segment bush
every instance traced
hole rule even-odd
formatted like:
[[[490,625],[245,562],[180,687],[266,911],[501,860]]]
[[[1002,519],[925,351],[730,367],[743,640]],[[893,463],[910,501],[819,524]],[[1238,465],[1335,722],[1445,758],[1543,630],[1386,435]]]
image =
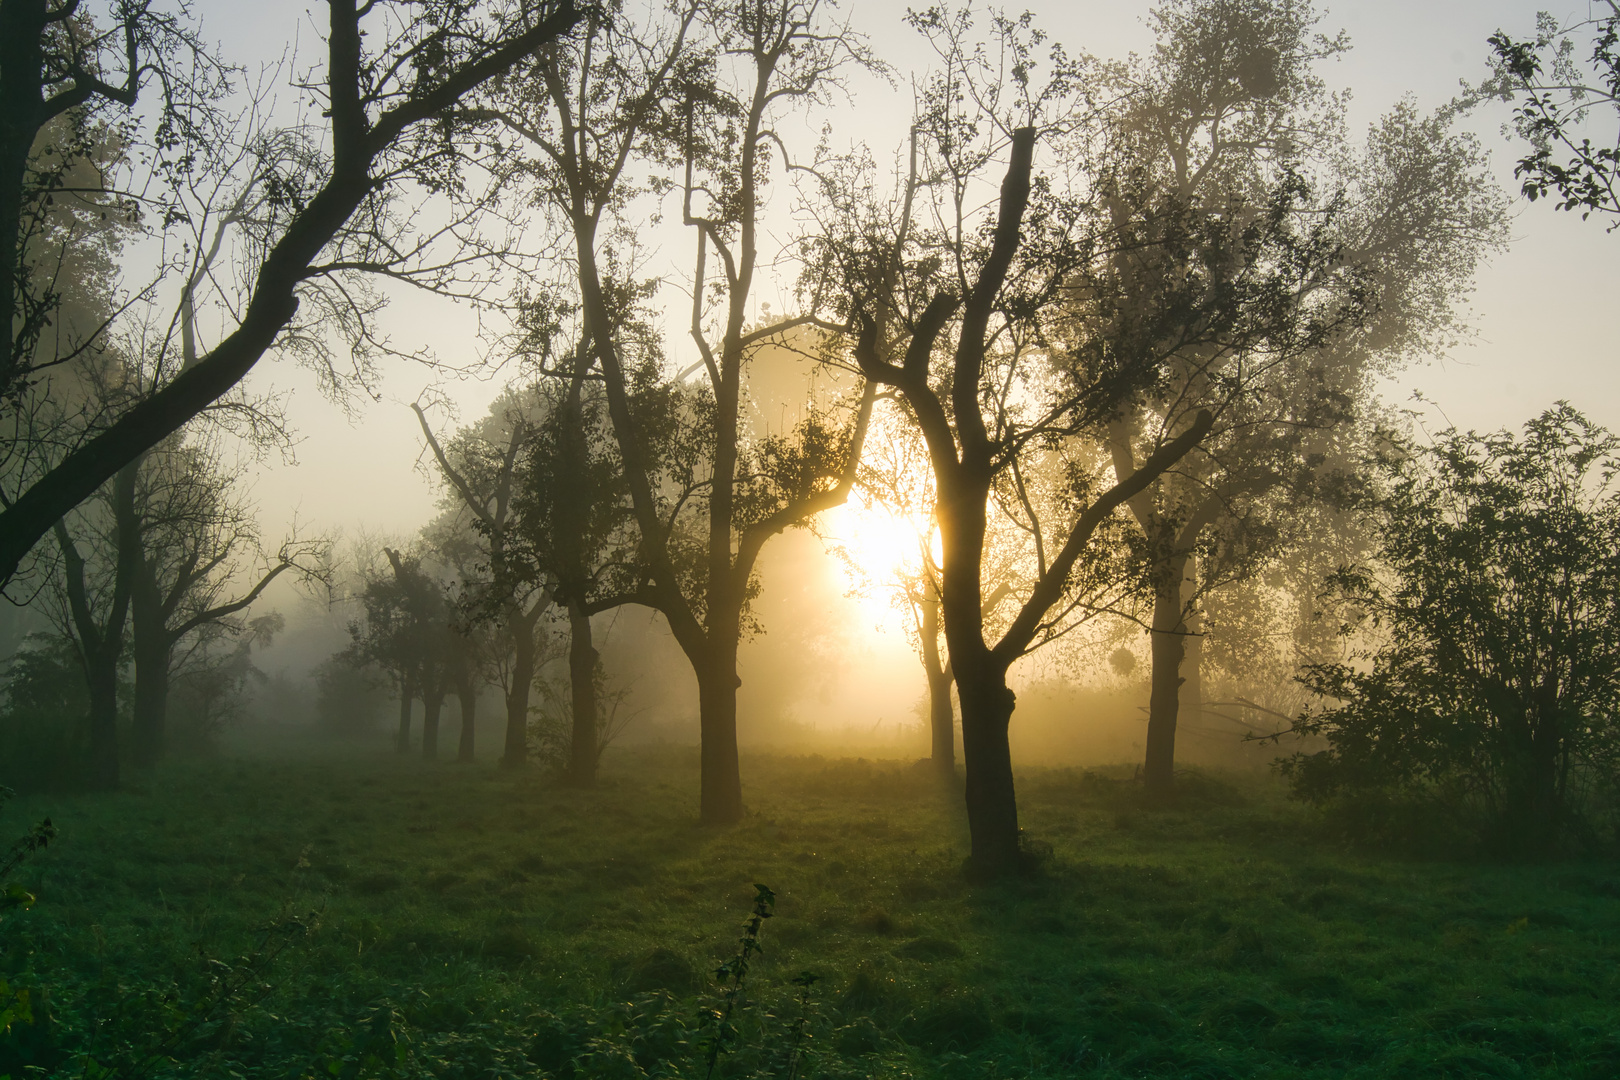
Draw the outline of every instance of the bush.
[[[83,773],[81,766],[87,747],[88,692],[74,644],[58,635],[31,635],[10,661],[0,681],[0,783],[23,792],[70,788]]]
[[[1443,432],[1429,448],[1397,445],[1377,462],[1378,483],[1366,506],[1378,544],[1374,563],[1340,569],[1331,583],[1355,616],[1345,631],[1363,630],[1374,643],[1342,663],[1310,666],[1304,680],[1311,690],[1337,704],[1303,719],[1294,730],[1327,737],[1330,749],[1284,762],[1298,795],[1320,803],[1342,798],[1366,806],[1369,793],[1383,793],[1391,803],[1424,804],[1462,822],[1494,851],[1517,857],[1549,855],[1574,838],[1595,836],[1620,778],[1620,619],[1620,491],[1615,491],[1620,440],[1562,403],[1526,425],[1524,435]]]
[[[369,668],[357,667],[342,654],[337,654],[322,662],[315,670],[317,689],[315,709],[316,723],[324,731],[341,737],[373,733],[386,720],[391,703],[389,693],[379,678]]]

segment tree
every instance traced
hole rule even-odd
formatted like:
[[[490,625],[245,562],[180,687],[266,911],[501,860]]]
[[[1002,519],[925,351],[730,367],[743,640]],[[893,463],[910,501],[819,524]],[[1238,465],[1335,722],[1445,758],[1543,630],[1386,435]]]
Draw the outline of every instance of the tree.
[[[1228,311],[1261,316],[1213,335],[1181,320],[1141,321],[1166,359],[1159,377],[1109,420],[1106,443],[1121,474],[1204,408],[1216,421],[1197,449],[1128,501],[1150,558],[1152,676],[1144,780],[1161,795],[1171,789],[1178,714],[1199,712],[1198,667],[1205,630],[1199,603],[1212,590],[1255,574],[1296,537],[1302,507],[1344,462],[1337,448],[1372,396],[1369,375],[1446,344],[1455,331],[1454,298],[1465,294],[1482,252],[1504,240],[1505,218],[1476,143],[1449,130],[1449,112],[1425,119],[1405,102],[1371,129],[1366,153],[1355,158],[1342,143],[1342,109],[1311,68],[1347,45],[1312,33],[1318,17],[1301,0],[1175,0],[1154,11],[1158,47],[1116,73],[1116,105],[1082,126],[1075,140],[1089,173],[1109,180],[1102,195],[1115,228],[1140,238],[1076,279],[1077,319],[1117,340],[1145,310],[1175,311],[1190,266],[1239,299]],[[1321,196],[1299,179],[1307,173],[1325,177]]]
[[[334,305],[349,321],[361,351],[375,341],[364,328],[368,308],[346,303],[341,289],[322,294],[321,285],[354,275],[382,273],[431,286],[448,287],[463,259],[435,259],[431,236],[414,243],[397,195],[409,186],[453,197],[462,190],[458,169],[465,156],[450,111],[465,95],[571,29],[579,17],[569,0],[496,12],[470,0],[440,0],[400,14],[398,5],[337,0],[329,6],[327,61],[321,80],[305,87],[330,120],[330,153],[314,138],[302,139],[304,169],[288,169],[272,178],[273,198],[249,241],[251,284],[237,320],[199,360],[70,450],[14,494],[0,512],[0,581],[9,581],[30,549],[58,520],[130,461],[174,432],[238,383],[277,340],[296,346],[299,334],[283,337],[305,299]],[[53,117],[97,100],[133,107],[145,75],[167,76],[165,101],[190,100],[174,92],[199,90],[196,112],[212,106],[202,78],[193,85],[167,65],[165,57],[192,42],[173,21],[161,22],[145,3],[120,3],[118,30],[113,36],[82,33],[71,1],[52,9],[42,0],[6,0],[0,14],[6,53],[0,75],[0,226],[7,265],[0,268],[13,330],[5,354],[9,401],[33,384],[18,364],[17,329],[32,319],[17,283],[27,277],[23,222],[48,192],[28,188],[27,163],[39,134]],[[171,145],[202,150],[179,124],[184,117],[167,111],[152,140],[167,163]],[[121,86],[98,75],[122,68]]]
[[[585,364],[577,363],[570,375],[549,380],[537,388],[549,405],[521,454],[514,510],[522,560],[531,575],[555,582],[555,595],[569,619],[570,757],[566,772],[572,785],[592,787],[601,750],[600,657],[593,643],[592,616],[644,598],[646,571],[638,558],[639,546],[622,463],[599,382],[587,380]]]
[[[457,512],[471,517],[470,530],[454,529],[461,542],[474,542],[477,554],[460,561],[485,567],[482,578],[463,572],[463,600],[471,613],[493,617],[506,643],[507,663],[504,668],[507,721],[501,763],[506,768],[520,767],[526,760],[530,696],[536,671],[538,623],[555,601],[550,580],[526,574],[512,559],[514,481],[519,455],[532,438],[537,419],[536,404],[511,391],[496,400],[487,419],[458,433],[447,448],[440,443],[420,406],[413,406],[439,468],[456,499]]]
[[[123,469],[98,501],[82,509],[71,532],[67,516],[57,521],[53,529],[60,556],[60,576],[53,583],[58,593],[53,617],[60,632],[74,642],[86,683],[88,702],[88,746],[85,781],[92,790],[110,790],[118,786],[120,773],[118,729],[119,686],[127,642],[126,631],[139,547],[128,526],[135,514],[136,480],[133,470]],[[90,544],[89,559],[79,546],[81,542]]]
[[[1620,440],[1562,402],[1525,425],[1523,434],[1444,431],[1428,446],[1392,443],[1376,464],[1381,488],[1364,506],[1377,539],[1372,559],[1340,570],[1331,582],[1353,616],[1345,627],[1371,639],[1349,662],[1313,666],[1306,674],[1308,687],[1333,704],[1301,718],[1294,731],[1327,737],[1330,749],[1287,762],[1299,793],[1316,801],[1356,791],[1385,790],[1471,817],[1491,846],[1515,857],[1544,857],[1559,849],[1592,794],[1614,791],[1620,779],[1620,628],[1613,616],[1620,599],[1620,492],[1614,490]]]
[[[230,489],[241,478],[223,472],[215,450],[196,444],[142,456],[141,495],[122,527],[136,536],[140,551],[131,598],[131,648],[135,669],[131,757],[137,766],[150,766],[163,756],[169,684],[177,647],[189,636],[211,627],[223,627],[229,637],[241,629],[232,618],[251,607],[277,577],[292,569],[307,579],[315,575],[322,542],[289,537],[272,556],[263,553],[251,512]],[[247,556],[264,556],[264,562],[239,591],[233,588]]]
[[[373,664],[392,674],[398,692],[399,710],[396,751],[403,754],[410,750],[412,702],[419,697],[424,705],[422,755],[429,759],[436,758],[440,713],[451,683],[451,665],[457,651],[444,584],[424,570],[421,558],[387,547],[383,548],[391,573],[370,575],[360,596],[366,617],[351,624],[352,643],[347,654],[359,666]]]
[[[676,9],[667,28],[637,31],[612,8],[593,16],[593,35],[538,55],[533,69],[522,73],[544,93],[501,99],[505,124],[537,148],[536,188],[566,227],[578,281],[583,341],[600,373],[629,488],[649,584],[643,601],[663,614],[698,678],[702,745],[701,816],[706,823],[734,823],[743,813],[737,753],[737,649],[746,631],[758,555],[769,538],[845,501],[872,400],[864,396],[847,426],[820,415],[807,417],[795,432],[754,443],[744,435],[745,367],[763,346],[811,320],[808,316],[750,327],[759,263],[759,225],[772,168],[787,150],[779,123],[787,111],[833,90],[841,64],[869,63],[862,44],[846,29],[829,24],[815,1],[732,0]],[[683,222],[696,239],[690,332],[706,382],[699,393],[681,385],[651,388],[623,349],[625,323],[635,301],[633,230],[602,229],[625,204],[624,169],[635,159],[678,173]],[[698,19],[709,41],[684,64],[686,34]],[[669,456],[664,438],[686,442]],[[708,270],[711,251],[721,264],[717,276]]]
[[[1066,187],[1061,176],[1034,175],[1034,158],[1042,124],[1067,123],[1088,80],[1086,66],[1053,47],[1047,55],[1052,74],[1042,86],[1030,78],[1042,38],[1026,20],[994,19],[995,49],[980,49],[970,39],[972,17],[935,8],[912,14],[911,22],[933,42],[945,66],[923,93],[902,194],[892,207],[863,207],[853,198],[839,231],[822,241],[821,258],[851,284],[844,304],[860,333],[854,354],[868,379],[893,387],[903,396],[928,447],[938,493],[942,616],[961,706],[967,801],[974,872],[993,877],[1015,872],[1022,863],[1008,733],[1015,702],[1006,677],[1012,663],[1057,631],[1046,616],[1061,604],[1076,570],[1097,557],[1096,532],[1127,499],[1188,452],[1209,429],[1213,417],[1202,411],[1135,469],[1109,483],[1081,468],[1061,472],[1068,482],[1060,519],[1046,522],[1033,578],[997,641],[985,639],[983,564],[989,507],[996,483],[1025,455],[1059,455],[1114,411],[1129,392],[1157,375],[1161,356],[1127,346],[1084,349],[1066,330],[1069,278],[1097,256],[1105,235],[1086,218],[1086,193]],[[1006,165],[994,211],[969,214],[984,176],[1004,154]],[[1224,297],[1189,296],[1214,321]]]
[[[1521,40],[1499,30],[1489,38],[1494,75],[1473,92],[1477,95],[1496,97],[1515,104],[1513,128],[1531,150],[1515,164],[1515,174],[1522,182],[1521,193],[1531,201],[1556,195],[1556,209],[1581,211],[1583,221],[1594,212],[1620,216],[1620,198],[1614,186],[1620,167],[1620,145],[1594,145],[1583,129],[1594,107],[1612,122],[1620,113],[1620,1],[1598,0],[1607,13],[1563,24],[1547,12],[1538,13],[1535,37]],[[1586,61],[1577,60],[1574,33],[1591,34]],[[1619,217],[1608,226],[1610,231],[1620,226]]]

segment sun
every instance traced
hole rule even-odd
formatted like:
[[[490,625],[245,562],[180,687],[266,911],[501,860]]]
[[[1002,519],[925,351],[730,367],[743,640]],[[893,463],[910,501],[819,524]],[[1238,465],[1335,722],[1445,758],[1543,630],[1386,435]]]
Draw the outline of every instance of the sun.
[[[893,585],[919,576],[923,571],[925,543],[937,566],[939,554],[937,530],[928,518],[899,512],[882,504],[856,499],[830,514],[827,523],[827,533],[830,544],[841,553],[851,577],[852,587]]]

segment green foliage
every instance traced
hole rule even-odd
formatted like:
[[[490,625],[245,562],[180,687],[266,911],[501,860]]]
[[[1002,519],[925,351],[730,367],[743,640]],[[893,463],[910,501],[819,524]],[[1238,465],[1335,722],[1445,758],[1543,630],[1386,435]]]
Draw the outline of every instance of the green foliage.
[[[1579,828],[1587,840],[1612,802],[1620,776],[1620,632],[1620,493],[1614,486],[1620,440],[1562,403],[1526,425],[1524,435],[1443,432],[1430,447],[1394,446],[1378,463],[1383,488],[1369,505],[1378,546],[1373,563],[1341,569],[1331,581],[1373,642],[1348,662],[1312,666],[1304,679],[1313,692],[1339,703],[1303,718],[1294,730],[1327,737],[1330,749],[1283,763],[1299,794],[1318,803],[1344,794],[1384,796],[1391,812],[1410,800],[1452,815],[1497,850],[1517,856],[1547,855]]]
[[[1488,39],[1494,55],[1490,59],[1496,75],[1481,89],[1515,103],[1514,126],[1530,151],[1514,165],[1526,199],[1554,198],[1557,210],[1579,210],[1584,220],[1593,212],[1620,215],[1620,197],[1614,187],[1620,171],[1620,146],[1595,145],[1582,129],[1594,105],[1606,113],[1620,106],[1620,6],[1613,0],[1604,0],[1609,14],[1563,27],[1548,13],[1540,13],[1534,38],[1520,40],[1500,30]],[[1590,31],[1584,62],[1576,58],[1575,30]],[[1620,226],[1618,220],[1609,226],[1611,231]]]
[[[0,782],[24,791],[56,789],[73,786],[81,775],[87,736],[85,728],[89,705],[84,673],[76,650],[71,640],[55,635],[31,635],[10,660],[0,681]]]

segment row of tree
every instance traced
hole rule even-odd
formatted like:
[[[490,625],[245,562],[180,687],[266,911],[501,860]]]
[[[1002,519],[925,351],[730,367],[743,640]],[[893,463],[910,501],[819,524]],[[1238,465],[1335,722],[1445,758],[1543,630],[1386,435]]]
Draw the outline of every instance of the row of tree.
[[[1155,14],[1156,49],[1122,64],[1066,54],[1024,20],[933,7],[907,16],[938,56],[892,171],[864,152],[792,146],[789,119],[881,63],[861,37],[813,0],[698,2],[648,12],[556,2],[499,7],[444,0],[395,15],[342,0],[330,4],[325,63],[299,87],[328,123],[274,126],[268,112],[226,108],[239,83],[178,20],[123,2],[101,26],[76,8],[4,0],[0,25],[20,58],[6,60],[0,178],[13,326],[0,372],[12,448],[0,521],[0,574],[12,581],[29,549],[54,529],[71,587],[76,547],[60,523],[103,487],[116,524],[145,457],[222,399],[247,419],[261,411],[226,396],[271,346],[305,357],[338,384],[345,350],[362,380],[387,343],[374,329],[376,274],[473,296],[504,279],[478,276],[491,260],[522,268],[512,346],[536,377],[480,431],[430,443],[476,542],[457,572],[458,621],[482,615],[507,641],[507,762],[522,761],[536,620],[553,605],[568,613],[577,725],[593,713],[591,614],[627,602],[655,608],[690,661],[699,687],[704,821],[731,822],[743,812],[737,757],[737,660],[764,543],[850,497],[880,395],[927,454],[940,552],[931,594],[960,702],[974,865],[993,875],[1018,865],[1018,825],[1008,745],[1011,665],[1082,620],[1138,594],[1120,574],[1144,566],[1154,666],[1147,777],[1169,785],[1186,642],[1198,640],[1203,597],[1266,566],[1350,472],[1373,376],[1445,341],[1478,257],[1502,239],[1501,213],[1473,143],[1436,116],[1398,106],[1356,150],[1313,65],[1343,48],[1300,0],[1173,0]],[[673,200],[692,239],[689,368],[670,363],[637,235]],[[763,282],[763,224],[794,177],[798,315],[751,322]],[[91,282],[116,256],[127,229],[174,239],[153,281],[139,289],[88,288],[105,310],[74,324],[62,281]],[[751,374],[766,351],[803,351],[838,377],[778,421]],[[84,657],[118,644],[139,561],[115,524],[109,599],[83,626]],[[457,678],[450,648],[414,663],[380,645],[404,699],[440,700]],[[398,554],[375,624],[447,600]],[[112,369],[113,333],[138,307],[151,331]],[[84,394],[80,371],[134,371],[129,394]],[[1020,540],[1006,582],[986,581],[999,529]],[[164,90],[150,130],[130,113],[145,81]],[[1504,52],[1503,80],[1524,76],[1524,50]],[[1119,562],[1115,540],[1129,536],[1141,558]],[[198,326],[205,291],[217,322]]]

